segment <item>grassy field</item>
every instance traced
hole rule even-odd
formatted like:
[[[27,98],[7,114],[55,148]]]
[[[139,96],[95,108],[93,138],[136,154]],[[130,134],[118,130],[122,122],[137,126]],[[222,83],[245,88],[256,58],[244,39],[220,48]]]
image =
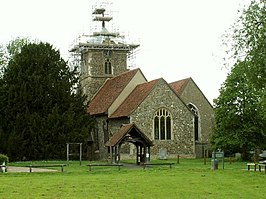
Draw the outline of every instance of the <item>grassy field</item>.
[[[200,198],[264,198],[266,191],[265,185],[266,175],[262,172],[246,171],[246,162],[234,162],[231,164],[225,161],[225,170],[221,169],[221,162],[219,162],[219,169],[214,171],[211,170],[210,158],[205,166],[203,159],[180,159],[180,164],[175,164],[170,170],[169,166],[154,166],[146,169],[138,168],[129,168],[123,167],[120,171],[115,167],[96,167],[89,171],[87,166],[84,166],[90,162],[82,162],[81,166],[76,161],[70,162],[69,166],[66,166],[63,173],[59,172],[43,173],[0,173],[0,199],[21,198],[104,198]],[[20,166],[29,165],[29,162],[16,162],[8,165]],[[169,162],[176,162],[176,160],[166,160]],[[154,160],[151,162],[157,162],[160,160]],[[42,162],[43,164],[52,162]],[[61,168],[54,168],[59,170]]]

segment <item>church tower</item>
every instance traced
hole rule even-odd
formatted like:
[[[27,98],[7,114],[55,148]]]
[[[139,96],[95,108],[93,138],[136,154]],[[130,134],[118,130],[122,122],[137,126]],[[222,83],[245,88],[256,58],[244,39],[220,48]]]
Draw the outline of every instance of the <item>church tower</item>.
[[[114,32],[109,32],[106,27],[106,23],[110,22],[113,18],[110,16],[106,15],[106,8],[99,6],[101,7],[95,7],[92,13],[92,20],[101,24],[100,26],[100,30],[94,32],[88,37],[87,37],[85,42],[81,42],[74,46],[71,50],[71,52],[78,53],[80,56],[80,84],[82,91],[88,96],[87,101],[90,101],[95,94],[108,78],[111,78],[124,72],[128,70],[127,67],[127,59],[134,49],[140,45],[134,44],[129,44],[125,41],[124,37],[118,33]]]

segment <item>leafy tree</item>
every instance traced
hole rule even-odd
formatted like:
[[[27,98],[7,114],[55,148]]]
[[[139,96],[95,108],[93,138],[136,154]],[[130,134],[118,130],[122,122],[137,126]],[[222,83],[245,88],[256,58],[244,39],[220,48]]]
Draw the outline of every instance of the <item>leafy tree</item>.
[[[11,60],[14,55],[19,53],[20,52],[22,47],[30,42],[30,39],[26,38],[21,38],[19,37],[11,41],[6,45],[0,45],[0,73],[3,74],[6,67],[7,67],[9,60]]]
[[[236,41],[233,47],[234,54],[239,56],[238,57],[240,60],[240,56],[244,57],[244,60],[249,63],[250,67],[247,68],[247,72],[253,83],[257,88],[261,89],[265,89],[266,83],[266,66],[265,68],[266,60],[266,33],[265,35],[266,27],[266,23],[265,19],[266,15],[266,0],[253,0],[247,9],[244,10],[240,18],[239,24],[234,31],[235,33],[233,36],[234,40]]]
[[[30,43],[24,45],[19,52],[15,52],[12,58],[9,62],[0,83],[1,89],[0,97],[2,101],[1,113],[2,135],[0,140],[0,144],[3,144],[6,153],[12,160],[25,158],[30,159],[60,159],[65,157],[66,151],[66,142],[84,142],[88,139],[89,129],[92,121],[87,113],[84,104],[85,97],[81,93],[77,91],[78,78],[76,70],[70,70],[66,62],[60,57],[60,53],[47,43]]]
[[[266,48],[266,20],[266,1],[264,0],[259,1],[253,0],[249,6],[245,9],[237,22],[233,26],[233,32],[230,36],[233,42],[230,50],[236,60],[234,66],[220,90],[220,95],[214,102],[216,124],[216,128],[212,140],[213,148],[219,148],[233,152],[241,152],[246,156],[250,150],[254,150],[256,148],[262,148],[266,146],[266,120],[265,116],[266,112]]]
[[[212,138],[212,143],[214,148],[219,148],[231,152],[241,152],[244,156],[244,158],[247,157],[249,151],[258,147],[263,147],[265,144],[265,120],[260,116],[261,102],[261,95],[253,85],[254,84],[249,83],[246,72],[247,64],[240,61],[232,70],[220,90],[220,96],[214,100],[215,106],[214,104],[215,119],[216,123],[215,132]]]
[[[8,60],[7,55],[7,51],[5,47],[5,46],[0,44],[0,76],[1,78],[4,72],[5,67],[7,64]]]

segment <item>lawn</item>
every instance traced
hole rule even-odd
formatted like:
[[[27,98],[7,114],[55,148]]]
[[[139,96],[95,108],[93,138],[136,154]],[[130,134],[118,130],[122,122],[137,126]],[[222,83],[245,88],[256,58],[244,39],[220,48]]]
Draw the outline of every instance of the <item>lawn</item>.
[[[0,198],[54,198],[135,198],[262,198],[265,194],[265,185],[266,175],[262,172],[246,171],[246,162],[234,162],[231,164],[225,161],[225,170],[221,169],[221,162],[219,162],[219,170],[211,171],[211,163],[209,158],[205,166],[203,159],[180,159],[180,164],[175,164],[170,170],[169,166],[154,166],[146,169],[138,168],[128,168],[122,167],[120,171],[115,167],[93,167],[92,171],[88,171],[88,166],[84,166],[90,162],[82,162],[81,166],[75,161],[70,162],[69,166],[66,166],[63,173],[59,172],[43,173],[0,173]],[[18,166],[29,165],[29,162],[19,162],[9,164]],[[176,160],[166,160],[169,162],[176,162]],[[159,162],[159,160],[154,160],[151,162]],[[50,162],[41,162],[44,163],[52,163]],[[54,168],[60,170],[61,168]]]

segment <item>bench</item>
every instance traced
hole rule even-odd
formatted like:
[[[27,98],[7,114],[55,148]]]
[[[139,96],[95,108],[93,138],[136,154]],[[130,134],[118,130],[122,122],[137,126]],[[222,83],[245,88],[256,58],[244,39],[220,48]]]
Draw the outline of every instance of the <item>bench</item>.
[[[120,170],[120,167],[124,165],[122,164],[89,164],[85,166],[89,166],[89,171],[93,170],[92,169],[92,167],[111,167],[115,166],[119,168],[117,169]]]
[[[261,168],[264,167],[265,175],[266,173],[266,164],[258,164],[259,170],[261,173]]]
[[[29,172],[32,172],[32,168],[38,168],[53,167],[61,167],[61,172],[65,171],[64,170],[64,168],[63,170],[64,166],[68,166],[65,164],[38,164],[34,165],[29,165],[25,167],[29,167]]]
[[[247,167],[249,172],[251,166],[255,167],[254,168],[254,171],[256,171],[256,163],[247,163]]]
[[[153,166],[153,165],[157,166],[158,164],[158,166],[163,165],[169,165],[169,166],[171,169],[173,164],[174,166],[174,163],[142,163],[143,167],[144,170],[146,167],[147,166]]]

